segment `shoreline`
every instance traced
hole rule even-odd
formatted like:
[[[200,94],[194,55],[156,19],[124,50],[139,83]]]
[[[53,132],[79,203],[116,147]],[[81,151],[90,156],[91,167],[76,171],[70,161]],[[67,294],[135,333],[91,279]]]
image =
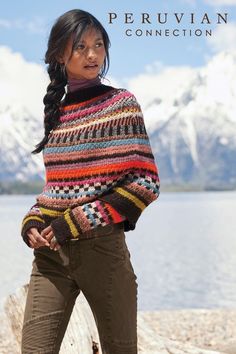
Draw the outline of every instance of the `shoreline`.
[[[218,351],[223,353],[236,354],[236,309],[217,308],[215,309],[189,309],[171,310],[149,311],[140,311],[140,314],[147,323],[149,325],[154,328],[158,334],[171,340],[176,340],[184,344],[189,344],[193,346],[207,350],[211,350]]]
[[[236,353],[236,309],[226,309],[221,308],[217,309],[193,309],[171,310],[147,311],[138,311],[138,329],[140,344],[140,353],[145,353],[147,349],[149,353],[166,353],[164,348],[170,348],[172,353],[191,353],[195,354],[220,353],[232,354]],[[18,354],[18,348],[6,314],[1,310],[0,315],[1,324],[3,324],[0,328],[0,354],[6,354],[10,353]],[[154,340],[158,341],[155,345],[156,351],[152,351],[153,347],[147,348],[147,344]],[[141,348],[146,348],[143,352]]]

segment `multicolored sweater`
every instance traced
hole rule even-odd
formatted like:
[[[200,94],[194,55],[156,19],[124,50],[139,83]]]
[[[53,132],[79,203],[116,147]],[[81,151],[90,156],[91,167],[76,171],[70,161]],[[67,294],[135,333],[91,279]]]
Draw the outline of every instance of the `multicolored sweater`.
[[[43,149],[43,155],[46,173],[46,182],[42,192],[36,199],[37,203],[31,208],[23,220],[21,233],[25,242],[29,245],[26,234],[29,228],[35,227],[41,230],[51,224],[56,238],[61,245],[71,238],[84,238],[86,231],[112,223],[124,222],[124,231],[134,230],[137,221],[143,210],[159,196],[159,180],[157,168],[145,127],[142,111],[134,95],[125,89],[121,88],[115,88],[102,84],[73,92],[67,93],[61,105],[59,125],[50,133],[48,142]]]

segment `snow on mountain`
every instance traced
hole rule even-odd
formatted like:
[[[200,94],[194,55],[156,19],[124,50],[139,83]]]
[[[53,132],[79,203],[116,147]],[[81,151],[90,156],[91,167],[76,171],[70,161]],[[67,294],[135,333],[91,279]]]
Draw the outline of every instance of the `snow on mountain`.
[[[0,107],[0,163],[1,167],[0,172],[0,181],[3,182],[17,181],[26,182],[24,181],[43,179],[43,172],[42,157],[39,155],[33,155],[30,153],[33,149],[35,144],[39,142],[43,135],[41,122],[29,113],[26,107],[15,105]]]
[[[210,59],[206,66],[199,68],[189,68],[185,67],[177,68],[167,68],[156,74],[144,74],[131,81],[129,89],[134,92],[140,102],[143,109],[147,129],[149,133],[152,147],[159,167],[162,184],[177,184],[188,183],[205,187],[217,187],[229,188],[236,187],[236,52],[231,52],[222,52]]]
[[[20,181],[24,181],[43,178],[42,157],[33,155],[29,153],[34,149],[34,145],[42,139],[43,134],[42,130],[43,122],[43,107],[42,98],[45,93],[48,80],[47,75],[44,68],[40,65],[26,61],[20,53],[16,53],[6,46],[0,46],[0,128],[0,182]]]
[[[149,66],[149,71],[130,80],[126,86],[130,91],[134,93],[141,105],[152,148],[159,168],[162,185],[188,184],[210,188],[232,188],[236,186],[236,51],[226,52],[218,54],[211,58],[205,66],[197,68],[156,66],[159,72],[152,71]],[[0,101],[0,181],[24,181],[43,178],[44,174],[42,159],[42,154],[36,155],[30,154],[36,143],[40,141],[43,135],[42,126],[42,111],[38,104],[42,100],[46,87],[46,80],[42,68],[34,67],[29,68],[20,56],[14,58],[4,49],[9,57],[5,62],[0,56],[0,75],[7,84],[0,83],[0,93],[6,97]],[[20,62],[21,68],[25,70],[23,77],[16,71],[14,75],[10,72],[9,76],[12,81],[11,91],[8,87],[6,66],[11,59],[11,66],[16,59],[14,68]],[[29,87],[35,87],[37,92],[32,93]],[[14,80],[17,80],[17,88],[14,92]],[[29,78],[24,86],[24,75]],[[21,83],[23,92],[18,91]],[[26,100],[30,96],[33,100]]]

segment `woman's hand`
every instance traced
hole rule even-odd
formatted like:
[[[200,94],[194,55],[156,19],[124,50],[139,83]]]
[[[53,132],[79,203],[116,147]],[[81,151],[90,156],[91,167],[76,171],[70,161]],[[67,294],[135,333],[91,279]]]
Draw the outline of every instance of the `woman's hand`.
[[[36,228],[33,227],[28,230],[27,234],[29,242],[31,248],[38,248],[42,246],[50,246],[49,242],[44,238],[42,237],[37,228]]]
[[[57,241],[53,233],[53,230],[51,226],[49,225],[48,227],[44,229],[41,233],[41,237],[46,240],[49,244],[50,249],[57,251],[61,247]]]

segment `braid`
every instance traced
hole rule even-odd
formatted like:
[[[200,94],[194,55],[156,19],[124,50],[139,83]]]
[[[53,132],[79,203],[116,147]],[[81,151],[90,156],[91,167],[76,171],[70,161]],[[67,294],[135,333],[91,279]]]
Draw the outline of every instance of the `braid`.
[[[50,79],[50,84],[48,85],[46,94],[43,100],[44,106],[44,138],[36,145],[36,149],[31,152],[34,154],[41,152],[49,139],[50,133],[59,123],[61,101],[65,93],[65,87],[67,83],[67,72],[64,64],[59,64],[65,60],[63,59],[69,40],[72,40],[72,47],[71,56],[73,51],[77,46],[80,41],[82,35],[91,27],[100,32],[104,42],[106,55],[101,72],[101,77],[105,76],[109,67],[109,51],[110,41],[107,32],[99,21],[91,14],[85,11],[77,9],[74,9],[66,12],[57,19],[52,28],[49,36],[47,50],[45,54],[45,64],[49,64],[47,69]]]
[[[64,66],[60,65],[57,61],[52,61],[49,65],[47,70],[51,81],[47,88],[47,92],[44,97],[43,102],[45,106],[44,111],[44,133],[45,135],[41,142],[36,145],[36,149],[31,152],[34,154],[39,153],[47,142],[51,130],[55,128],[58,123],[60,114],[59,108],[60,106],[61,100],[65,93],[65,86],[67,83],[67,79],[65,71]]]

